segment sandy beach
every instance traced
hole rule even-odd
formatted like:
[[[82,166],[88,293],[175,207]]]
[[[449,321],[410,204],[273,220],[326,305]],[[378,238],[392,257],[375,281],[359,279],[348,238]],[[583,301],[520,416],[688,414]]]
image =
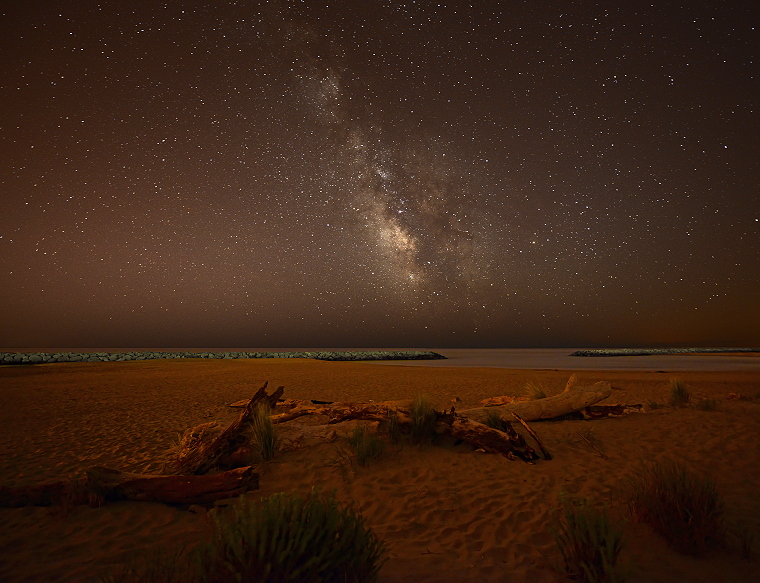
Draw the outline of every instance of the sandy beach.
[[[270,387],[285,386],[285,398],[356,402],[406,400],[422,392],[440,409],[458,399],[457,408],[476,407],[483,398],[527,395],[526,382],[541,384],[548,396],[562,391],[572,371],[582,384],[610,381],[613,395],[600,404],[667,403],[671,378],[678,377],[696,398],[716,398],[717,411],[666,407],[609,419],[535,422],[531,425],[555,458],[529,464],[444,441],[435,445],[387,447],[384,456],[369,466],[344,475],[328,465],[338,443],[308,442],[261,467],[260,489],[247,494],[255,499],[284,491],[308,492],[313,485],[336,490],[339,499],[360,508],[367,522],[388,546],[390,558],[381,571],[380,582],[556,582],[568,580],[550,566],[562,563],[549,529],[562,491],[608,504],[615,519],[628,517],[620,488],[644,461],[678,460],[699,474],[713,479],[726,504],[726,518],[731,528],[755,532],[755,553],[760,556],[760,439],[760,370],[544,370],[446,365],[444,360],[430,366],[276,359],[268,360],[199,360],[80,363],[0,367],[0,485],[21,486],[61,480],[96,465],[137,473],[159,473],[171,454],[172,444],[185,429],[213,420],[226,425],[239,414],[227,404],[250,397],[265,380]],[[156,503],[120,502],[99,507],[0,509],[0,581],[97,581],[105,569],[121,564],[134,551],[190,545],[210,535],[209,515]],[[747,582],[760,577],[760,560],[743,560],[735,540],[699,559],[678,554],[646,526],[629,519],[623,561],[632,566],[631,582]],[[606,459],[580,437],[589,434]]]

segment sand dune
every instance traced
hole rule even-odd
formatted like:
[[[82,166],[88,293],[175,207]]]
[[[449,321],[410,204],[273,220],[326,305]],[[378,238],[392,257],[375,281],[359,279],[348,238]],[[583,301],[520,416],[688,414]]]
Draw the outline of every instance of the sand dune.
[[[381,572],[380,581],[435,581],[552,582],[565,580],[549,566],[560,559],[548,529],[561,490],[607,502],[617,518],[626,514],[619,497],[620,484],[645,460],[678,459],[715,482],[726,500],[728,521],[760,534],[760,503],[757,480],[760,454],[760,372],[678,372],[695,396],[719,399],[718,411],[665,408],[614,419],[532,423],[555,459],[526,464],[444,441],[436,445],[391,447],[376,464],[344,474],[325,464],[335,455],[336,443],[315,439],[261,467],[261,489],[248,494],[255,498],[293,489],[306,492],[314,485],[337,490],[338,498],[359,506],[369,524],[388,545],[391,557]],[[57,364],[32,367],[0,366],[0,428],[0,485],[25,485],[57,480],[97,464],[133,472],[159,472],[179,431],[213,419],[226,424],[238,414],[226,404],[251,396],[265,379],[274,387],[284,384],[287,397],[336,401],[405,400],[420,392],[427,393],[438,407],[448,406],[454,397],[460,398],[459,408],[475,407],[484,397],[525,394],[525,382],[541,383],[549,395],[562,390],[570,372],[475,368],[423,367],[297,360],[247,361],[205,361],[200,360]],[[101,507],[0,509],[0,581],[95,581],[106,566],[120,564],[130,552],[163,546],[169,548],[203,539],[210,533],[208,516],[159,504],[124,502]],[[631,522],[627,527],[628,543],[622,559],[634,565],[631,581],[751,581],[760,573],[760,563],[742,560],[734,543],[701,559],[680,556],[645,526]],[[595,371],[580,371],[581,382],[610,381],[615,389],[605,404],[667,401],[670,373]],[[605,459],[587,445],[578,432],[589,429]],[[756,397],[749,400],[725,399],[731,393]],[[297,424],[286,430],[297,437]]]

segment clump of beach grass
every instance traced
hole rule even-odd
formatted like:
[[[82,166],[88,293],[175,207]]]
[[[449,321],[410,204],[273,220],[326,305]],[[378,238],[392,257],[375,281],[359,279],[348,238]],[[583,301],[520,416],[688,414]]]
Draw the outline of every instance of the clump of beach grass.
[[[525,390],[533,400],[543,399],[547,397],[546,393],[540,383],[536,383],[532,381],[528,381],[525,385]]]
[[[274,458],[279,448],[279,439],[275,432],[273,424],[271,420],[271,408],[266,404],[260,403],[255,408],[250,418],[249,425],[249,433],[254,451],[261,460],[268,461]]]
[[[670,391],[670,405],[672,406],[681,407],[687,405],[691,399],[691,394],[680,380],[676,379],[672,379],[670,383],[671,390]]]
[[[640,521],[647,524],[667,540],[676,551],[693,556],[703,556],[710,546],[721,542],[724,537],[724,525],[723,521],[724,503],[713,482],[702,478],[688,470],[681,464],[672,462],[662,464],[654,463],[643,467],[630,481],[631,492],[629,506],[632,513]]]
[[[501,431],[505,431],[510,425],[510,423],[502,418],[498,411],[491,409],[487,409],[483,421],[484,424],[489,427]]]
[[[216,536],[206,552],[204,572],[214,575],[212,581],[255,581],[265,583],[292,581],[339,581],[349,583],[369,583],[375,581],[385,560],[386,549],[384,544],[364,522],[362,515],[336,501],[334,493],[325,496],[317,487],[304,497],[295,492],[275,494],[256,503],[250,503],[243,496],[232,510],[233,516],[212,514]]]
[[[376,433],[368,430],[368,427],[364,424],[360,424],[348,435],[348,441],[354,453],[358,465],[363,467],[381,456],[383,452],[383,443]]]
[[[389,410],[387,415],[386,430],[389,438],[393,444],[400,442],[401,437],[401,431],[397,411]]]
[[[606,506],[601,509],[593,507],[587,499],[573,499],[565,495],[561,495],[561,511],[555,525],[551,530],[564,561],[566,574],[584,583],[616,583],[626,581],[627,575],[618,563],[619,556],[624,544],[624,521],[618,524],[611,523]]]
[[[410,406],[411,428],[411,437],[413,442],[419,444],[430,441],[434,441],[437,436],[435,430],[435,426],[437,419],[436,413],[429,399],[423,395],[417,395],[413,400]]]
[[[663,408],[665,406],[664,405],[658,402],[648,398],[647,402],[647,406],[650,410],[654,410]]]
[[[707,411],[716,411],[718,407],[718,403],[717,399],[713,398],[703,398],[696,402],[695,407],[700,410]]]

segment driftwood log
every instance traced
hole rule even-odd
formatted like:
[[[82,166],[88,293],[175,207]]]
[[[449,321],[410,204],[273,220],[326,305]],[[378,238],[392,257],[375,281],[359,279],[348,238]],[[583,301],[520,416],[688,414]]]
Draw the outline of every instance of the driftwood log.
[[[460,415],[479,417],[485,415],[487,410],[494,410],[505,414],[511,412],[516,414],[525,421],[534,421],[552,419],[580,411],[608,397],[613,393],[609,382],[604,381],[598,382],[590,386],[580,386],[576,385],[577,376],[573,374],[568,381],[564,391],[554,396],[527,401],[516,401],[502,405],[487,406],[459,411]]]
[[[180,451],[174,469],[177,474],[203,474],[211,470],[222,457],[232,455],[237,448],[244,440],[243,434],[250,419],[258,403],[265,403],[273,410],[284,391],[284,387],[280,387],[270,395],[266,393],[267,382],[262,386],[243,409],[237,419],[220,435],[210,442],[204,442],[202,438],[203,431],[197,431],[201,426],[186,431],[180,446]]]
[[[528,461],[538,458],[533,448],[527,444],[522,436],[516,432],[509,421],[503,420],[502,430],[493,429],[482,423],[460,415],[452,408],[449,412],[437,412],[437,427],[441,433],[466,442],[484,451],[503,454],[511,459],[519,458]],[[310,401],[288,399],[280,403],[279,409],[287,409],[281,412],[273,414],[271,419],[274,424],[284,423],[306,415],[326,415],[329,419],[327,424],[334,424],[349,420],[386,421],[390,413],[395,413],[400,427],[409,432],[412,422],[409,410],[396,402],[360,403],[324,403],[316,404]],[[546,459],[552,458],[535,433],[531,431],[532,437],[536,440]]]
[[[252,467],[248,466],[215,474],[199,475],[164,476],[132,474],[106,468],[95,467],[87,472],[87,477],[93,488],[108,500],[152,501],[179,504],[206,503],[221,499],[236,497],[248,490],[258,489],[259,474],[253,471]]]
[[[436,412],[436,428],[441,433],[466,442],[485,451],[502,454],[512,459],[534,460],[538,458],[535,451],[504,417],[511,417],[521,425],[536,443],[544,458],[551,459],[550,453],[527,422],[559,417],[583,411],[586,418],[596,418],[606,415],[601,410],[592,411],[591,406],[610,396],[613,390],[608,382],[600,382],[590,386],[576,385],[577,376],[573,374],[560,394],[530,401],[517,401],[509,397],[498,397],[484,401],[487,406],[461,411]],[[274,424],[284,423],[309,415],[327,415],[329,425],[349,420],[386,421],[390,413],[395,413],[402,430],[410,431],[412,423],[408,408],[396,401],[373,403],[338,403],[281,398],[284,389],[280,387],[271,395],[267,395],[265,383],[252,398],[235,402],[229,406],[243,409],[238,418],[220,435],[212,440],[203,440],[203,433],[210,430],[209,424],[200,425],[185,432],[180,454],[175,467],[180,474],[202,474],[214,466],[231,467],[229,461],[235,459],[238,448],[244,447],[243,431],[257,403],[266,402],[274,409],[271,419]],[[502,414],[501,429],[494,429],[480,422],[490,409]]]
[[[173,504],[202,504],[238,496],[249,490],[258,489],[259,474],[253,471],[253,467],[244,467],[220,473],[200,476],[194,475],[177,476],[132,474],[102,467],[93,467],[87,471],[84,479],[58,482],[26,487],[0,487],[0,507],[46,506],[69,503],[73,505],[89,503],[94,505],[107,501],[129,500],[136,501],[149,501]]]

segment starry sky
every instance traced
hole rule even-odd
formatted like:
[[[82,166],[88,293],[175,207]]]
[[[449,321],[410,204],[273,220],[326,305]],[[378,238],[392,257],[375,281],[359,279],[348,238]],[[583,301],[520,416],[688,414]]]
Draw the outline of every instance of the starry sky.
[[[512,347],[760,345],[760,152],[758,136],[757,17],[749,2],[334,1],[82,2],[6,2],[0,15],[0,346],[11,347],[216,347]]]

